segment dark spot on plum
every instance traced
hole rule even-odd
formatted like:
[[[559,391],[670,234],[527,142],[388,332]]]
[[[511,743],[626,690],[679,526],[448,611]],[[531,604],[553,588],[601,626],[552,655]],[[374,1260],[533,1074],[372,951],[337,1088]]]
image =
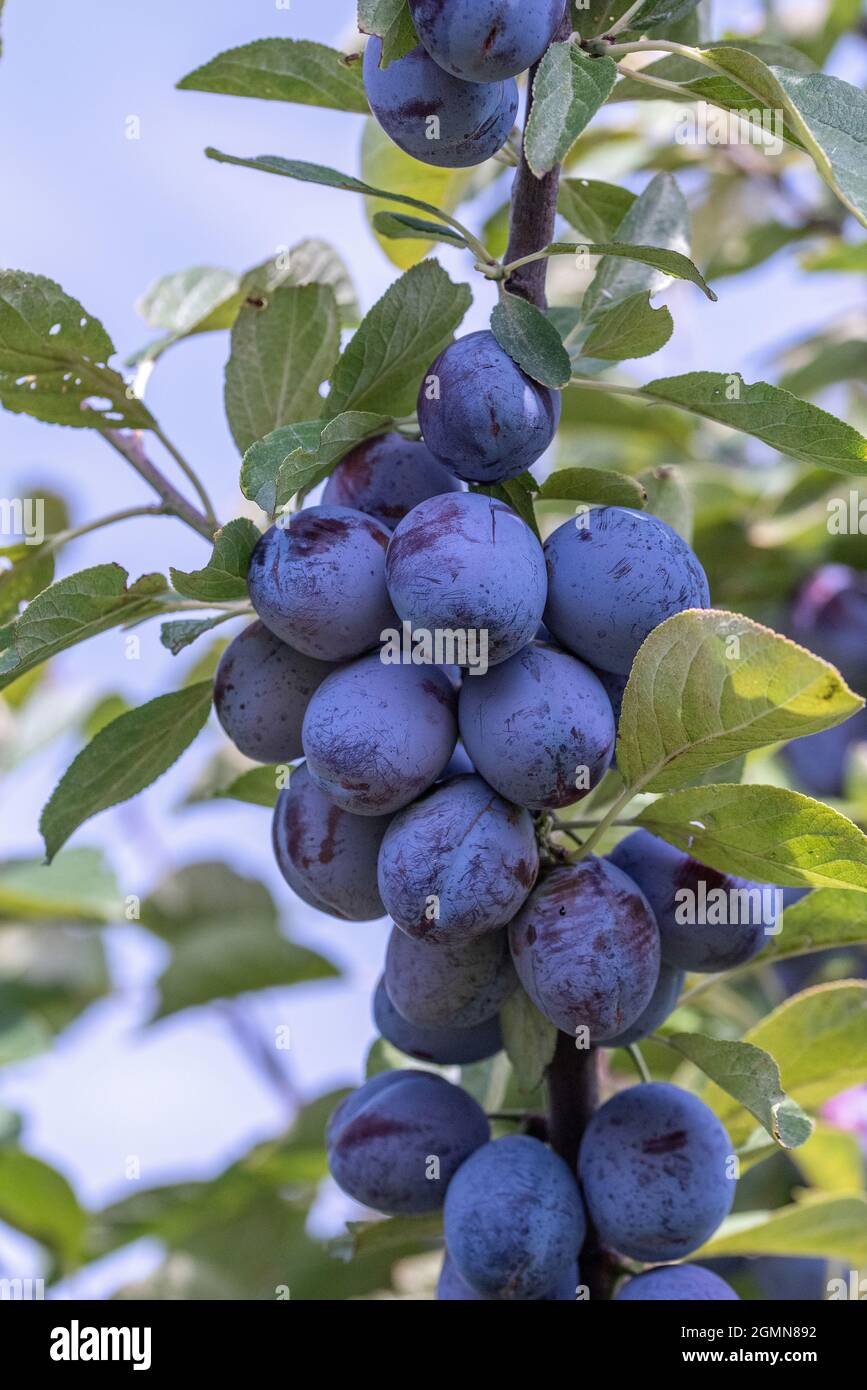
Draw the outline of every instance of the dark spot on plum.
[[[685,1131],[679,1130],[668,1134],[646,1140],[642,1145],[642,1153],[660,1155],[676,1152],[687,1145],[687,1135]]]

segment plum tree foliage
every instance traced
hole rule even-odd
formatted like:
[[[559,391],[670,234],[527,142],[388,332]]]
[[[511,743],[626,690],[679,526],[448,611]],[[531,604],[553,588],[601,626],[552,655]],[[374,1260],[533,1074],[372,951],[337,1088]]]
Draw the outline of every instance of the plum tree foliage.
[[[203,651],[177,689],[132,709],[116,696],[99,708],[41,818],[50,868],[0,864],[0,918],[40,922],[53,967],[12,999],[18,1016],[40,1007],[59,1029],[106,988],[100,947],[64,975],[71,923],[117,920],[116,889],[87,851],[61,849],[89,818],[144,791],[192,745],[213,706],[225,737],[187,799],[243,802],[273,814],[273,855],[291,893],[340,924],[393,922],[372,1008],[377,1035],[358,1088],[299,1106],[292,1128],[197,1189],[160,1188],[89,1218],[64,1186],[47,1225],[26,1200],[36,1165],[0,1114],[0,1215],[51,1248],[58,1274],[143,1233],[188,1256],[193,1298],[203,1271],[239,1297],[270,1297],[289,1260],[293,1299],[394,1296],[397,1264],[439,1301],[729,1300],[824,1284],[826,1258],[856,1264],[867,1243],[863,1169],[819,1112],[829,1097],[865,1079],[867,600],[867,523],[842,533],[825,522],[838,488],[858,500],[867,466],[863,419],[864,342],[845,324],[786,349],[775,385],[703,368],[701,346],[728,278],[800,254],[805,276],[862,269],[864,94],[820,69],[846,25],[832,4],[826,42],[789,19],[767,36],[708,29],[707,7],[691,3],[565,5],[564,0],[362,0],[349,54],[285,37],[251,42],[195,70],[181,88],[334,108],[365,124],[358,176],[288,156],[206,151],[254,204],[257,172],[364,197],[377,243],[402,273],[363,315],[349,269],[328,242],[310,239],[244,273],[198,269],[167,275],[141,301],[158,338],[139,353],[135,384],[111,363],[116,349],[102,325],[56,283],[25,271],[0,272],[0,403],[45,422],[92,430],[134,469],[158,500],[72,528],[60,510],[44,541],[7,546],[0,575],[0,711],[16,724],[52,658],[100,633],[160,617],[167,649]],[[157,882],[136,919],[170,951],[154,1018],[192,1007],[219,1006],[251,1044],[235,995],[335,976],[335,965],[284,936],[269,892],[221,865],[199,864]],[[225,410],[240,453],[244,514],[220,523],[205,480],[167,437],[141,391],[195,333],[230,332]],[[54,574],[80,533],[149,513],[173,516],[208,545],[200,569],[130,578],[113,562]],[[351,1226],[352,1260],[336,1261],[305,1224],[326,1165],[345,1196],[390,1219]],[[674,333],[689,296],[695,370],[667,379],[640,368]],[[736,113],[750,153],[698,140],[701,113]],[[693,134],[663,137],[654,99],[678,102]],[[284,1058],[255,1037],[252,1052],[286,1099]],[[779,150],[758,137],[775,112],[784,124]],[[852,423],[815,403],[831,387]],[[436,1286],[424,1257],[434,1243],[444,1253]],[[173,477],[152,460],[155,439],[172,459]],[[776,341],[765,321],[746,357]],[[226,1213],[227,1234],[209,1230],[212,1212]]]

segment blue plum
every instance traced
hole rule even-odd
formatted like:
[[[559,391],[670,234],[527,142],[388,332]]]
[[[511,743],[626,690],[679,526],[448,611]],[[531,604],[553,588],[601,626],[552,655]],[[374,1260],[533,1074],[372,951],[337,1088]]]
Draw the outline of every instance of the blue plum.
[[[505,932],[489,933],[459,946],[415,940],[395,927],[390,937],[386,956],[385,981],[389,998],[402,1016],[414,1025],[453,1028],[470,1028],[486,1022],[496,1015],[504,1001],[518,985]]]
[[[392,1004],[382,978],[374,995],[374,1021],[381,1035],[398,1050],[417,1060],[438,1065],[465,1065],[492,1057],[502,1049],[502,1039],[497,1015],[471,1028],[422,1027],[409,1023]]]
[[[781,752],[796,784],[812,795],[821,798],[844,796],[848,763],[853,745],[867,740],[867,710],[860,710],[845,722],[806,737],[790,741]]]
[[[535,641],[485,675],[466,678],[459,697],[459,722],[462,741],[477,771],[501,796],[519,805],[538,810],[561,808],[580,800],[601,781],[611,762],[616,737],[612,707],[601,683],[588,666],[555,647]]]
[[[664,962],[660,964],[659,978],[649,1003],[633,1024],[622,1032],[606,1040],[605,1045],[610,1048],[626,1047],[651,1035],[668,1017],[675,1007],[683,987],[685,972]]]
[[[775,934],[779,915],[778,890],[755,884],[711,869],[642,828],[623,839],[608,857],[639,886],[653,909],[660,930],[663,959],[670,965],[702,973],[715,973],[746,963],[761,951],[769,935]]]
[[[384,664],[374,653],[332,673],[320,686],[309,703],[302,729],[302,740],[312,781],[343,809],[358,815],[380,816],[402,809],[435,781],[451,758],[456,742],[456,694],[446,675],[438,669]]]
[[[770,1301],[825,1301],[828,1291],[828,1266],[825,1260],[806,1257],[763,1257],[747,1261],[747,1273],[760,1291],[764,1299]]]
[[[681,1264],[651,1270],[628,1280],[616,1294],[615,1301],[738,1301],[738,1294],[719,1276],[697,1265]]]
[[[441,1208],[451,1179],[464,1161],[489,1140],[490,1128],[483,1110],[468,1093],[435,1074],[426,1071],[404,1070],[380,1073],[344,1100],[332,1115],[325,1134],[330,1172],[343,1191],[366,1206],[390,1215],[419,1214]]]
[[[579,1173],[589,1214],[604,1245],[632,1259],[650,1262],[682,1259],[705,1242],[729,1213],[734,1199],[735,1181],[729,1174],[733,1147],[721,1122],[699,1098],[668,1083],[654,1082],[634,1086],[615,1095],[593,1114],[580,1144]]]
[[[292,771],[288,787],[281,791],[274,810],[272,835],[275,857],[279,868],[289,886],[308,904],[332,916],[351,921],[373,920],[385,915],[376,880],[376,857],[391,818],[354,816],[340,809],[314,784],[304,764]]]
[[[287,763],[299,758],[302,752],[301,731],[304,714],[313,693],[334,668],[332,664],[304,655],[281,641],[257,620],[244,629],[226,648],[217,667],[214,684],[214,705],[221,726],[239,751],[251,759],[265,763]]]
[[[364,55],[363,74],[366,95],[378,123],[399,148],[421,162],[439,167],[462,168],[482,164],[501,149],[513,128],[518,105],[518,89],[514,80],[483,84],[456,79],[437,65],[420,45],[384,68],[380,67],[382,43],[376,36],[369,39]]]
[[[524,902],[538,875],[539,860],[533,821],[528,812],[501,799],[479,776],[459,776],[439,785],[394,817],[380,849],[378,865],[379,890],[389,915],[408,935],[432,942],[462,942],[507,925]]]
[[[863,695],[867,690],[867,576],[844,565],[834,564],[821,567],[805,584],[795,599],[788,626],[793,639],[837,667],[848,683]]]
[[[335,663],[354,657],[378,645],[382,631],[394,626],[395,619],[385,584],[384,561],[390,533],[383,524],[351,508],[320,506],[306,509],[271,527],[258,542],[251,557],[248,580],[251,602],[259,617],[274,634],[305,654]]]
[[[596,507],[559,527],[546,541],[545,552],[548,574],[548,601],[543,619],[556,640],[576,655],[613,674],[628,675],[639,648],[651,631],[666,619],[686,609],[708,607],[710,600],[707,578],[694,552],[672,528],[655,516],[621,507]]]
[[[616,674],[600,670],[595,671],[605,689],[611,702],[615,720],[615,726],[619,726],[625,692],[629,677],[628,673],[624,674]]]
[[[474,665],[480,667],[485,652],[489,666],[500,663],[524,647],[535,634],[546,598],[545,564],[541,546],[526,523],[501,501],[479,494],[463,493],[438,496],[422,502],[399,523],[389,543],[386,559],[386,579],[390,598],[400,618],[412,624],[413,629],[435,634],[474,634],[478,647],[463,654],[466,662],[475,655]]]
[[[427,447],[450,470],[465,481],[491,485],[513,478],[530,468],[550,446],[556,432],[561,410],[560,392],[535,382],[508,356],[488,329],[463,336],[445,348],[432,364],[421,385],[418,400],[418,418]]]
[[[553,39],[563,18],[565,7],[564,0],[451,0],[447,5],[441,0],[409,0],[409,9],[422,44],[437,64],[455,77],[480,83],[493,82],[516,76],[533,65],[543,54]]]
[[[478,1293],[468,1285],[458,1272],[448,1251],[446,1251],[438,1282],[436,1296],[438,1301],[502,1301],[494,1296]],[[551,1290],[541,1296],[538,1301],[575,1301],[580,1280],[580,1271],[575,1263],[565,1271]]]
[[[632,1026],[649,1005],[658,981],[660,965],[659,933],[649,904],[634,883],[607,861],[590,856],[576,864],[559,866],[545,875],[509,928],[511,951],[518,977],[538,1009],[562,1031],[575,1035],[578,1029],[587,1028],[591,1043],[606,1042]]]
[[[445,1239],[455,1270],[464,1282],[487,1299],[514,1300],[542,1300],[573,1268],[586,1233],[586,1218],[575,1178],[564,1161],[536,1138],[515,1135],[494,1140],[473,1152],[451,1181],[445,1204]]]
[[[437,495],[461,490],[460,481],[436,460],[422,442],[408,439],[397,433],[388,433],[363,442],[342,459],[328,479],[322,495],[322,504],[349,507],[371,516],[392,530],[404,516],[422,501]]]

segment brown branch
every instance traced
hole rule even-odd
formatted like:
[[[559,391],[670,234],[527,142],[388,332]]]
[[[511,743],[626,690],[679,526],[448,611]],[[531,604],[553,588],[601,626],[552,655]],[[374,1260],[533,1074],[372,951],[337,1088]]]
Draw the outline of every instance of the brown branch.
[[[215,526],[208,518],[183,496],[148,457],[145,452],[140,431],[105,429],[100,432],[106,440],[134,469],[145,482],[160,496],[169,512],[177,517],[209,541],[213,538]]]

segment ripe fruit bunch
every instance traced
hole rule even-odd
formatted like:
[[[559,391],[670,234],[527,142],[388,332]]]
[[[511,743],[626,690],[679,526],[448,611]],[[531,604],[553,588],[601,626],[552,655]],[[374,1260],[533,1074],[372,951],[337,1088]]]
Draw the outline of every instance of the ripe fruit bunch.
[[[363,70],[365,87],[370,106],[378,122],[395,143],[408,154],[430,165],[457,168],[480,164],[498,152],[511,133],[518,106],[516,76],[532,66],[548,48],[564,18],[566,0],[409,0],[409,10],[421,43],[404,56],[382,67],[383,41],[374,35],[366,47]]]
[[[768,923],[683,926],[674,907],[680,890],[743,886],[639,829],[607,856],[570,859],[552,839],[553,814],[592,792],[611,766],[620,701],[638,648],[657,625],[677,612],[710,604],[706,575],[688,545],[662,520],[624,508],[598,507],[559,527],[544,545],[510,506],[463,483],[500,480],[539,458],[557,425],[556,394],[529,383],[487,334],[472,334],[447,348],[424,379],[439,382],[438,400],[419,402],[424,443],[392,433],[360,445],[335,468],[320,502],[285,518],[261,536],[247,578],[258,620],[229,645],[217,673],[215,701],[223,727],[241,750],[255,759],[297,764],[274,809],[273,848],[285,880],[308,904],[345,921],[391,917],[393,925],[373,1012],[381,1035],[410,1059],[443,1067],[488,1059],[501,1049],[500,1010],[518,990],[554,1028],[589,1046],[625,1047],[652,1033],[675,1007],[686,970],[717,973],[757,954]],[[331,1172],[345,1192],[376,1211],[401,1216],[444,1208],[448,1253],[439,1288],[440,1299],[574,1299],[589,1219],[598,1240],[621,1256],[647,1263],[681,1260],[701,1245],[731,1208],[728,1135],[704,1102],[667,1084],[645,1084],[615,1095],[597,1112],[585,1133],[576,1172],[540,1138],[522,1133],[492,1138],[488,1119],[472,1096],[432,1070],[401,1070],[376,1075],[338,1107],[327,1132]],[[685,1266],[636,1279],[624,1297],[735,1297],[713,1274]],[[450,666],[436,638],[472,631],[482,640],[485,663]],[[431,639],[411,661],[389,659],[389,634],[405,629]]]

